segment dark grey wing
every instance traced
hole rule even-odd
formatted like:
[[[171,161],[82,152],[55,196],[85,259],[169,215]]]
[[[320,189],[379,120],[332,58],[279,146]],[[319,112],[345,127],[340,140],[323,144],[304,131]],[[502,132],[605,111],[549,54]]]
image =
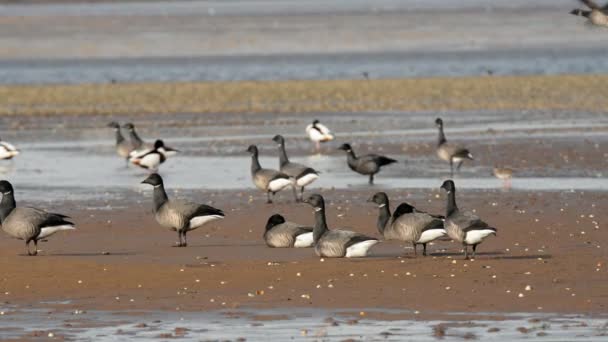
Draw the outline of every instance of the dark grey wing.
[[[461,230],[465,231],[472,228],[485,228],[489,225],[483,221],[477,216],[469,212],[457,212],[456,214],[449,217],[453,224],[457,225]]]
[[[411,213],[411,207],[410,205],[406,203],[402,203],[396,208],[392,215],[393,222],[394,221],[398,218],[404,214]]]
[[[224,212],[222,210],[203,204],[202,204],[197,207],[195,211],[193,212],[192,217],[203,216],[210,216],[215,215],[223,217],[225,216]]]
[[[350,238],[346,243],[344,247],[346,249],[355,244],[366,241],[373,240],[377,240],[379,239],[375,238],[356,233],[352,236]]]
[[[445,220],[445,216],[441,215],[432,214],[418,209],[416,208],[414,208],[414,211],[417,213],[421,213],[426,214],[434,218],[442,220]]]
[[[383,166],[398,162],[394,159],[383,156],[375,156],[374,159],[379,166]]]
[[[438,219],[434,219],[424,227],[423,227],[421,231],[423,232],[429,230],[435,229],[439,229],[444,228],[444,224],[443,220]]]

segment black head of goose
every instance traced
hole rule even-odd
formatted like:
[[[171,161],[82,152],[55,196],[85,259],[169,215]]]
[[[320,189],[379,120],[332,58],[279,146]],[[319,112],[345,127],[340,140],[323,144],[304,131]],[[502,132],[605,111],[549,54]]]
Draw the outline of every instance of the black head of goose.
[[[383,192],[379,192],[372,196],[368,201],[377,204],[379,209],[378,224],[378,229],[383,236],[388,240],[397,240],[411,243],[415,254],[417,254],[417,245],[423,245],[423,255],[427,256],[426,249],[427,243],[431,242],[441,237],[446,235],[441,217],[429,214],[418,210],[413,206],[405,202],[399,205],[391,216],[388,196]]]
[[[374,245],[379,242],[378,239],[348,230],[335,229],[329,230],[326,222],[325,205],[323,197],[318,194],[313,194],[304,201],[313,207],[315,214],[315,225],[313,231],[313,238],[316,255],[323,257],[362,257],[367,256],[370,248]]]
[[[2,193],[2,199],[0,202],[0,223],[2,226],[2,230],[10,236],[25,241],[28,255],[37,255],[37,242],[43,240],[61,230],[71,230],[75,229],[75,224],[67,220],[70,217],[60,214],[47,212],[39,209],[28,207],[17,207],[14,195],[14,191],[10,182],[3,180],[0,183],[0,193]],[[30,252],[29,245],[33,240],[35,247],[34,252]]]
[[[14,157],[20,154],[20,152],[15,146],[8,142],[4,141],[0,138],[0,160],[10,160]]]
[[[361,156],[356,156],[350,144],[344,142],[338,149],[346,152],[347,156],[347,163],[350,169],[362,175],[369,175],[369,184],[372,185],[374,181],[374,175],[378,173],[383,166],[398,162],[394,159],[375,154],[369,154]]]
[[[445,190],[447,194],[446,214],[445,219],[444,226],[449,237],[458,242],[463,244],[465,252],[465,259],[468,259],[468,246],[472,246],[474,259],[476,250],[477,245],[481,243],[485,238],[491,235],[496,235],[497,229],[489,226],[486,222],[482,221],[479,217],[469,212],[462,212],[457,208],[455,197],[456,188],[453,180],[447,180],[441,185],[441,189]]]
[[[303,200],[303,196],[304,188],[319,178],[319,173],[314,169],[304,165],[297,163],[290,162],[286,153],[284,136],[276,135],[272,140],[278,145],[279,153],[279,161],[280,171],[293,178],[296,186],[300,188],[300,198],[296,197],[296,201]]]
[[[305,226],[295,223],[286,221],[282,215],[278,214],[274,214],[268,219],[263,237],[268,247],[282,248],[297,247],[311,247],[313,244],[313,228]]]
[[[203,204],[199,204],[183,200],[170,200],[166,193],[163,180],[160,175],[153,173],[140,183],[152,185],[154,187],[153,194],[154,211],[156,220],[161,226],[177,231],[179,240],[176,247],[187,247],[187,233],[192,230],[199,228],[212,221],[224,218],[224,214],[222,210]]]
[[[154,171],[158,170],[159,165],[166,161],[165,146],[163,141],[159,139],[155,141],[153,149],[146,150],[132,155],[129,159],[131,163],[147,170]]]
[[[284,173],[275,170],[262,168],[259,162],[258,155],[258,148],[254,145],[250,145],[247,150],[251,155],[252,160],[251,163],[251,174],[254,185],[259,189],[267,193],[267,203],[272,203],[271,194],[273,198],[277,191],[280,191],[289,186],[293,186],[294,183],[290,177]]]
[[[461,167],[464,160],[468,159],[473,161],[473,156],[469,150],[459,145],[452,144],[448,142],[445,136],[443,127],[443,121],[441,118],[437,118],[435,121],[439,133],[438,137],[437,150],[437,154],[439,157],[441,159],[449,162],[450,166],[451,177],[453,177],[454,169],[452,164],[457,163],[456,171],[459,171]]]
[[[128,131],[128,132],[130,140],[133,150],[139,150],[145,144],[143,140],[140,138],[135,129],[135,127],[133,123],[127,123],[122,126]]]

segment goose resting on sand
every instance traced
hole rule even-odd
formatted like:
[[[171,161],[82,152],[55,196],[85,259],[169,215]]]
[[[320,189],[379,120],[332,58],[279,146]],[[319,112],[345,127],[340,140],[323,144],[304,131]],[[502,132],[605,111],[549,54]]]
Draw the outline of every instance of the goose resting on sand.
[[[199,204],[183,200],[170,200],[165,191],[162,177],[154,172],[140,183],[152,185],[154,188],[153,197],[155,220],[162,226],[178,232],[179,241],[176,247],[187,247],[187,233],[203,226],[209,222],[219,219],[223,219],[225,214],[220,210],[204,204]]]
[[[313,228],[295,223],[286,221],[282,215],[274,214],[268,220],[263,237],[268,247],[282,248],[297,247],[311,247],[313,244]]]
[[[418,210],[407,203],[401,203],[391,216],[388,196],[383,192],[378,192],[367,201],[378,205],[379,213],[377,224],[378,231],[388,240],[398,240],[411,243],[414,249],[414,253],[417,254],[416,248],[418,244],[423,244],[423,255],[427,256],[427,243],[446,235],[446,232],[443,226],[443,221],[442,217],[429,214]]]
[[[75,229],[75,224],[67,220],[70,217],[60,214],[47,212],[39,209],[27,207],[16,207],[13,186],[7,181],[3,179],[0,183],[0,191],[2,194],[2,199],[0,202],[0,223],[2,226],[2,230],[10,236],[25,241],[28,255],[37,255],[38,250],[37,245],[38,241],[45,239],[59,231],[64,230],[71,230]],[[29,245],[33,240],[35,247],[34,252],[30,252]]]
[[[367,256],[369,249],[379,241],[375,238],[351,231],[338,229],[329,230],[326,223],[325,206],[323,197],[317,194],[313,194],[304,201],[313,207],[315,212],[315,224],[313,232],[313,236],[316,254],[321,257],[362,257]]]

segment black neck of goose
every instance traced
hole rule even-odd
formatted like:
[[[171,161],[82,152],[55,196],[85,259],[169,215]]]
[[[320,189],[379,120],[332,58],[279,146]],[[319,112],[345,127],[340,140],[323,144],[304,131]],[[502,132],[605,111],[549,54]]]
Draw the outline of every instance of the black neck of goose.
[[[347,152],[347,159],[349,163],[355,162],[357,159],[357,158],[353,150],[352,149],[348,151]]]
[[[286,153],[284,143],[282,141],[279,147],[279,157],[280,165],[281,167],[290,162],[289,161],[289,160]]]
[[[118,129],[117,128],[115,133],[116,139],[116,144],[120,144],[121,143],[125,140],[120,130]]]
[[[132,142],[134,142],[137,146],[138,147],[142,145],[143,143],[143,141],[138,135],[135,131],[136,130],[131,130],[129,134],[130,134],[130,138]]]
[[[11,191],[10,193],[2,195],[2,199],[0,202],[0,223],[4,221],[16,206],[16,203],[14,197],[14,195]]]
[[[382,234],[383,234],[391,215],[388,200],[387,203],[383,206],[379,208],[379,214],[377,224],[378,231]]]
[[[158,211],[162,205],[166,203],[168,201],[168,197],[164,188],[164,184],[161,184],[154,187],[153,196],[154,207],[155,211]]]
[[[438,129],[439,130],[438,141],[438,146],[443,144],[447,142],[446,138],[444,134],[443,125],[440,125]]]
[[[449,216],[458,209],[456,204],[455,195],[455,190],[453,190],[447,193],[446,217]]]
[[[313,231],[313,239],[314,243],[317,243],[320,238],[328,231],[328,229],[326,221],[325,210],[324,206],[323,206],[319,209],[320,208],[315,208],[315,225]]]
[[[253,153],[251,159],[252,157],[251,169],[251,173],[254,174],[261,169],[261,166],[258,159],[258,155],[257,153]]]

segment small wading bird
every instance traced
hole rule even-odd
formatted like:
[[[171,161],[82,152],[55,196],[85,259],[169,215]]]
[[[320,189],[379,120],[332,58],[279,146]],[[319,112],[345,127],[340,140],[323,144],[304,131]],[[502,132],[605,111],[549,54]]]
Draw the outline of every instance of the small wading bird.
[[[312,123],[307,126],[305,130],[310,140],[315,143],[316,151],[317,153],[320,152],[320,143],[325,142],[331,141],[335,138],[333,134],[329,128],[322,124],[321,124],[319,120],[315,119]]]
[[[12,184],[3,179],[0,183],[0,191],[2,194],[2,199],[0,202],[0,223],[2,226],[2,230],[10,236],[25,241],[28,255],[37,255],[38,250],[37,245],[38,241],[43,241],[50,236],[61,230],[71,230],[75,229],[74,223],[68,221],[69,217],[61,214],[47,212],[43,210],[29,207],[17,207]],[[34,242],[35,250],[31,252],[29,246],[30,242]]]
[[[581,16],[587,18],[589,23],[597,26],[608,27],[608,4],[602,7],[597,4],[591,0],[579,0],[584,4],[591,10],[574,9],[570,13],[577,16]]]
[[[437,118],[435,121],[436,127],[437,125],[439,136],[438,134],[437,154],[439,157],[441,159],[449,162],[450,166],[450,176],[453,177],[454,169],[453,164],[457,163],[456,171],[459,171],[462,164],[465,159],[473,160],[473,156],[470,151],[462,146],[454,144],[448,143],[448,142],[444,134],[443,126],[443,122],[441,118]]]
[[[442,184],[441,188],[447,192],[447,198],[446,213],[444,225],[446,231],[449,237],[455,241],[463,244],[465,256],[465,259],[468,259],[468,246],[472,246],[472,255],[475,259],[476,248],[484,239],[491,235],[496,235],[497,229],[489,226],[486,222],[482,221],[479,217],[469,212],[461,212],[458,208],[456,204],[455,194],[456,190],[453,180],[447,180]]]
[[[187,233],[201,227],[210,222],[219,219],[223,219],[225,215],[222,211],[213,207],[204,204],[200,204],[178,199],[169,199],[165,191],[162,177],[155,173],[149,176],[140,183],[152,185],[154,187],[153,194],[154,211],[156,221],[163,227],[168,228],[177,232],[179,241],[175,247],[187,247]]]
[[[493,173],[496,178],[503,180],[503,186],[505,189],[509,189],[511,187],[511,183],[513,172],[514,171],[510,168],[502,167],[503,168],[495,167],[493,169]]]
[[[347,152],[347,163],[350,169],[362,175],[369,175],[369,184],[373,186],[374,180],[374,175],[381,171],[381,167],[397,162],[396,160],[383,156],[375,154],[369,154],[357,157],[349,144],[345,143],[337,149]]]

